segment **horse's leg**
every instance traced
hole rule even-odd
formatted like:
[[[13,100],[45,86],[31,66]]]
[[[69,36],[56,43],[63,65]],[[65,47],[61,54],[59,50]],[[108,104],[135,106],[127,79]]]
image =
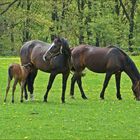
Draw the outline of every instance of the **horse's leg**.
[[[27,80],[24,86],[24,96],[26,100],[28,99],[28,95],[26,87],[27,85]]]
[[[44,96],[44,102],[47,102],[48,93],[52,86],[54,80],[56,76],[56,74],[52,74],[51,72],[49,79],[48,86],[47,85],[47,90]]]
[[[123,99],[121,98],[120,89],[120,82],[121,76],[121,72],[120,72],[116,74],[115,73],[116,84],[117,94],[116,95],[119,100]]]
[[[6,101],[10,87],[10,83],[11,81],[9,77],[8,79],[8,84],[6,89],[6,93],[4,101],[5,103]]]
[[[82,85],[81,75],[77,77],[77,83],[81,93],[81,95],[83,99],[87,99],[87,98],[84,92]]]
[[[76,79],[76,78],[75,74],[74,74],[71,79],[71,82],[70,95],[73,99],[74,97],[74,90]]]
[[[66,89],[67,81],[69,75],[69,71],[68,73],[64,73],[63,75],[62,84],[62,95],[61,99],[62,103],[65,103],[65,93]]]
[[[27,79],[28,89],[29,93],[30,91],[30,97],[32,101],[33,99],[33,94],[34,88],[33,84],[34,86],[34,81],[37,74],[37,69],[36,69],[31,72],[33,73],[30,73]]]
[[[24,89],[26,81],[22,81],[21,84],[21,97],[20,102],[23,102],[23,90],[25,93],[25,89]]]
[[[15,79],[12,90],[12,103],[14,103],[14,94],[16,87],[18,81]]]
[[[112,74],[110,73],[106,73],[106,74],[103,86],[102,90],[100,94],[100,98],[103,99],[104,99],[104,93],[110,79]]]

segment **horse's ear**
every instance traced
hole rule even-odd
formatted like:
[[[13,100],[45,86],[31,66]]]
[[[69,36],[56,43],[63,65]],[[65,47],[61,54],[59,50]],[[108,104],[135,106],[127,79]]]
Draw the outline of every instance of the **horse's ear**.
[[[63,38],[61,38],[61,39],[63,46],[69,48],[69,44],[67,40]]]
[[[62,51],[61,52],[65,54],[69,57],[71,56],[71,52],[69,46],[69,44],[67,40],[63,38],[61,38],[62,44]]]
[[[58,36],[56,35],[51,35],[51,40],[53,43],[54,39],[58,38]]]

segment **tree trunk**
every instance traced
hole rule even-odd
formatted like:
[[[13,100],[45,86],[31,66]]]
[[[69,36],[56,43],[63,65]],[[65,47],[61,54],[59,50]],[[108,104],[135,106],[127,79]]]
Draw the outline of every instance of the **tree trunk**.
[[[130,13],[130,17],[129,30],[129,51],[133,51],[132,44],[133,46],[133,38],[134,24],[134,20],[135,10],[136,4],[136,0],[131,0],[132,5]]]
[[[51,16],[52,21],[54,24],[56,21],[60,21],[59,20],[57,9],[57,0],[54,0],[53,3],[53,8],[52,6],[53,10]],[[53,41],[56,36],[56,33],[54,33],[55,31],[55,27],[53,26],[54,27],[50,27],[51,35],[50,34],[51,38],[51,41]],[[57,26],[55,24],[53,25]],[[58,27],[57,28],[58,30]]]
[[[99,40],[99,36],[97,32],[96,35],[96,47],[99,47],[100,45]]]
[[[115,0],[115,11],[118,16],[120,15],[120,10],[119,1],[117,0]]]
[[[128,43],[129,47],[128,46],[129,51],[133,51],[132,44],[133,46],[133,38],[134,24],[134,19],[136,4],[137,0],[130,0],[131,2],[132,8],[131,6],[130,13],[130,17],[128,13],[129,12],[127,12],[125,7],[122,1],[123,0],[119,0],[120,2],[120,4],[123,9],[123,11],[126,17],[129,22],[129,32],[128,39],[129,39]]]
[[[84,13],[84,9],[85,1],[83,0],[77,0],[78,9],[79,15],[79,24],[80,22],[79,29],[79,42],[80,44],[84,43],[84,37],[83,24]]]
[[[86,27],[87,36],[88,44],[92,44],[92,40],[91,42],[92,38],[91,40],[92,34],[90,25],[91,19],[91,14],[92,4],[91,0],[88,0],[87,5],[88,3],[88,15],[87,15],[85,23]]]
[[[24,22],[23,36],[23,43],[29,41],[27,40],[31,40],[31,35],[29,30],[30,26],[30,22],[29,15],[28,14],[31,8],[31,6],[32,2],[29,0],[27,0],[26,3],[26,7],[27,13],[26,18]]]

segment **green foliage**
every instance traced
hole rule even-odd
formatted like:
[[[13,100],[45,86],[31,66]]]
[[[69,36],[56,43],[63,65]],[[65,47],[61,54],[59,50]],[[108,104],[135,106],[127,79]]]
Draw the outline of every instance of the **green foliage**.
[[[19,58],[6,58],[2,57],[4,58],[0,58],[0,70],[1,68],[0,77],[1,77],[0,84],[0,123],[0,133],[1,139],[85,139],[140,139],[140,123],[139,118],[140,102],[135,100],[131,89],[131,81],[126,74],[122,73],[121,86],[121,92],[123,100],[119,102],[116,98],[115,78],[112,75],[112,77],[107,88],[104,101],[99,100],[99,94],[101,90],[105,74],[99,74],[91,72],[86,69],[86,75],[83,79],[83,86],[85,91],[88,98],[86,101],[81,98],[80,92],[77,85],[75,88],[75,99],[71,99],[69,94],[70,86],[70,82],[71,74],[68,80],[67,88],[66,93],[66,103],[64,104],[61,103],[61,75],[57,76],[48,97],[48,103],[43,103],[43,97],[45,93],[48,80],[50,74],[44,73],[39,71],[38,75],[35,81],[35,101],[25,101],[22,103],[20,103],[20,89],[18,85],[15,93],[15,102],[13,105],[11,102],[11,95],[12,89],[10,90],[6,104],[3,102],[7,83],[7,71],[8,65],[14,62],[20,63]],[[139,70],[140,64],[139,62],[140,56],[136,57],[132,57]]]
[[[71,46],[79,45],[79,42],[95,45],[97,43],[97,39],[99,40],[99,44],[102,48],[102,46],[106,46],[110,44],[116,44],[124,48],[128,48],[128,44],[129,40],[128,38],[130,30],[130,24],[118,0],[113,1],[95,0],[94,1],[90,0],[62,0],[64,1],[57,0],[51,1],[53,0],[39,0],[41,1],[36,0],[32,1],[33,0],[27,0],[23,1],[19,0],[11,6],[4,14],[0,16],[0,44],[2,44],[0,50],[0,55],[7,54],[18,54],[20,48],[25,41],[33,39],[37,39],[42,40],[47,42],[51,42],[52,35],[57,35],[65,37],[69,40]],[[140,31],[139,33],[140,25],[140,6],[139,2],[137,2],[134,15],[134,26],[133,37],[131,40],[134,48],[139,48],[139,41],[140,41],[139,37]],[[123,3],[126,9],[126,12],[130,15],[131,9],[131,5],[132,5],[131,1],[128,2],[124,0]],[[9,4],[5,4],[0,6],[0,12],[6,9]],[[1,0],[0,4],[8,2],[13,2],[8,0]],[[119,13],[116,12],[116,8],[117,4]],[[82,38],[80,41],[80,36]]]

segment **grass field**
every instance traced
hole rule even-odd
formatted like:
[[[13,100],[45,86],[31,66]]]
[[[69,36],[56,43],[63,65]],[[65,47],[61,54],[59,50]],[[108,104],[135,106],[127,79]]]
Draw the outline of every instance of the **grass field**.
[[[35,100],[33,101],[25,101],[22,103],[20,103],[20,89],[18,85],[15,95],[15,102],[13,105],[11,102],[11,89],[6,104],[3,102],[4,98],[7,81],[7,69],[9,64],[13,62],[19,62],[19,58],[0,58],[0,139],[85,139],[83,140],[90,139],[140,139],[140,102],[134,100],[134,97],[131,88],[131,82],[127,75],[123,73],[121,83],[121,92],[123,100],[119,102],[116,98],[115,80],[113,76],[107,88],[104,101],[100,100],[99,96],[104,78],[105,74],[98,74],[85,70],[86,75],[83,79],[83,86],[87,96],[88,96],[88,100],[83,100],[80,95],[79,89],[76,84],[75,95],[75,99],[71,99],[69,95],[70,85],[70,79],[72,75],[70,75],[68,82],[66,94],[66,103],[64,104],[61,103],[61,75],[57,76],[48,97],[48,103],[44,103],[43,100],[44,92],[45,94],[49,74],[41,72],[39,72],[37,77],[35,81],[35,92],[34,90]],[[138,68],[140,71],[140,56],[132,57]]]

